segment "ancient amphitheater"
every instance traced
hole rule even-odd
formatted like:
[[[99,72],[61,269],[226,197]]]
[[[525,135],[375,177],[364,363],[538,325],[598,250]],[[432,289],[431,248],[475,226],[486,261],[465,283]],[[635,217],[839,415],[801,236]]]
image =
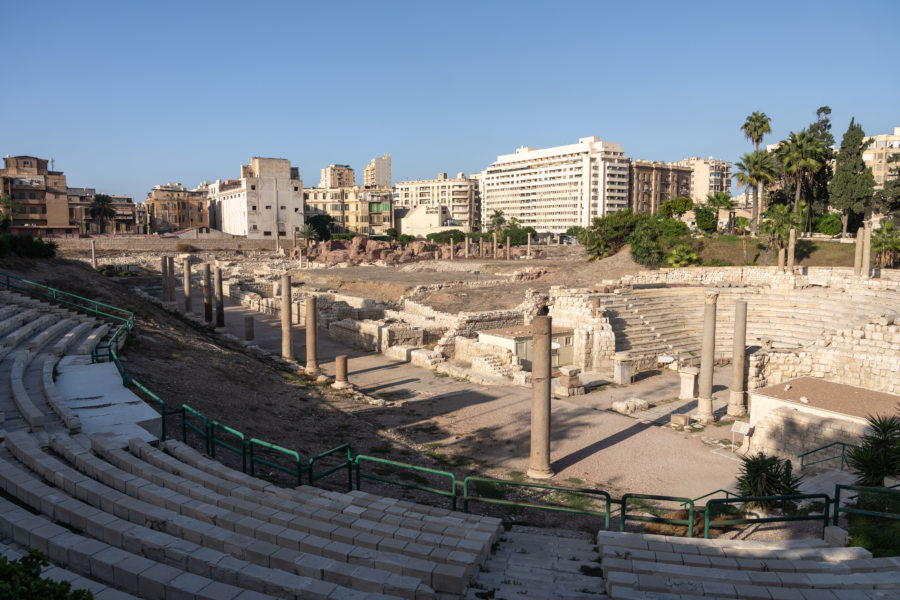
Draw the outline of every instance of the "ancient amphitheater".
[[[900,558],[875,558],[865,549],[845,546],[829,515],[818,516],[813,536],[775,540],[663,536],[645,532],[640,525],[655,513],[637,511],[621,531],[624,494],[607,495],[611,524],[594,533],[535,527],[504,528],[502,521],[468,504],[459,480],[427,504],[398,499],[386,485],[371,491],[314,485],[282,487],[255,476],[253,468],[293,455],[298,478],[313,477],[311,457],[271,448],[230,429],[228,415],[187,414],[178,398],[161,398],[129,376],[128,338],[141,333],[129,306],[111,306],[4,272],[0,279],[0,377],[9,382],[0,392],[3,443],[0,452],[0,553],[10,559],[37,548],[51,560],[43,575],[92,591],[95,598],[211,599],[298,598],[660,598],[822,599],[900,598]],[[680,405],[696,409],[694,388],[703,344],[703,320],[711,290],[716,292],[715,360],[724,366],[732,360],[736,302],[747,302],[745,387],[751,399],[748,433],[741,452],[759,449],[789,457],[835,442],[851,443],[863,429],[861,408],[897,403],[900,387],[900,277],[896,272],[856,273],[852,268],[778,267],[692,268],[641,272],[574,288],[540,285],[540,270],[518,262],[504,274],[472,276],[486,264],[455,270],[392,301],[295,285],[287,299],[281,293],[283,274],[305,278],[288,260],[261,260],[251,266],[239,256],[219,259],[222,300],[231,321],[239,314],[257,314],[255,351],[263,352],[263,321],[291,307],[287,327],[306,348],[316,348],[316,336],[340,347],[378,351],[379,358],[467,381],[459,384],[531,389],[529,330],[535,316],[550,316],[554,329],[555,398],[592,397],[594,386],[618,382],[607,390],[624,394],[633,380],[651,381],[668,373],[689,390]],[[160,286],[158,275],[141,279],[134,293],[172,312],[185,310],[183,273],[190,273],[193,316],[183,326],[203,328],[207,316],[215,322],[215,284],[204,282],[199,264],[214,255],[172,253],[163,261],[170,276]],[[426,300],[435,293],[473,293],[514,280],[522,286],[520,297],[500,299],[487,310],[446,312]],[[826,386],[801,401],[776,392],[806,377]],[[349,477],[362,461],[349,453],[331,479]],[[833,395],[838,389],[860,390],[860,407]],[[196,428],[182,441],[182,421],[189,418]],[[312,363],[334,376],[333,362],[318,364],[313,350]],[[358,394],[359,401],[379,401],[376,395]],[[726,403],[718,400],[716,416],[722,419]],[[303,352],[287,363],[303,367]],[[222,330],[223,344],[239,341]],[[204,316],[204,290],[212,308]],[[269,354],[279,354],[277,337]]]

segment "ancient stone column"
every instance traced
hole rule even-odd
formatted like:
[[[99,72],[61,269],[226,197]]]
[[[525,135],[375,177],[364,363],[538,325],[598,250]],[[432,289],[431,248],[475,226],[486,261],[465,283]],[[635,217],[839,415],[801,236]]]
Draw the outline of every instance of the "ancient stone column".
[[[479,258],[484,258],[484,240],[480,238],[479,243]]]
[[[91,239],[91,260],[92,268],[96,269],[97,267],[96,250],[95,240]]]
[[[732,379],[727,412],[731,416],[743,416],[746,412],[744,399],[745,395],[745,374],[747,307],[747,301],[739,300],[735,305],[734,331],[733,340],[732,365]]]
[[[204,295],[204,318],[207,323],[212,323],[213,319],[212,302],[211,269],[210,263],[205,263],[203,270],[203,278],[202,282]]]
[[[507,236],[506,241],[506,259],[507,261],[511,259],[511,251],[510,236]]]
[[[281,280],[281,294],[282,298],[281,309],[282,343],[282,357],[286,360],[294,360],[291,323],[292,319],[292,303],[291,282],[290,275],[284,274]]]
[[[863,227],[859,227],[855,240],[854,274],[857,276],[861,276],[862,270],[863,250],[865,233]]]
[[[167,257],[163,256],[162,255],[160,264],[161,276],[161,299],[164,303],[168,301],[168,291],[169,287],[168,282],[168,262]]]
[[[613,377],[613,382],[619,385],[630,385],[632,382],[632,368],[633,360],[629,352],[618,352],[613,355],[614,368]]]
[[[464,240],[465,244],[464,256],[467,260],[469,257],[469,251],[470,241],[468,237],[467,236]]]
[[[530,464],[527,474],[530,478],[543,479],[552,477],[553,473],[550,467],[550,424],[551,344],[552,318],[547,316],[535,316],[532,323],[533,338],[532,361],[532,391]]]
[[[778,268],[777,266],[779,272],[784,272],[786,259],[786,248],[781,248],[778,252]]]
[[[332,387],[336,389],[345,389],[351,387],[347,377],[347,355],[338,355],[335,359],[335,381]]]
[[[601,298],[595,296],[592,300],[592,314],[597,317],[601,311]]]
[[[316,297],[312,296],[306,300],[306,324],[305,328],[306,334],[306,370],[307,374],[314,374],[318,373],[317,351],[317,308]]]
[[[215,272],[215,287],[216,309],[216,327],[225,327],[224,308],[224,300],[222,280],[222,273],[221,268],[216,267]]]
[[[701,353],[701,362],[699,384],[698,411],[698,419],[706,423],[714,421],[712,402],[713,375],[715,355],[716,306],[718,295],[718,291],[708,290],[705,295],[703,334]]]
[[[176,286],[175,265],[174,257],[170,256],[168,259],[169,290],[169,301],[173,303],[176,301],[176,295],[175,290]]]
[[[530,259],[531,255],[531,234],[532,233],[528,232],[527,237],[527,255]]]
[[[867,279],[870,277],[871,269],[871,246],[872,228],[867,224],[865,227],[863,252],[862,259],[862,276]]]
[[[454,244],[454,240],[451,236],[450,240],[449,248],[450,246],[450,260],[453,260],[455,252],[454,251],[455,247]]]
[[[192,313],[191,279],[191,273],[190,260],[186,257],[183,261],[183,273],[184,309],[185,313]]]
[[[789,243],[787,253],[787,272],[792,275],[795,261],[796,233],[796,229],[792,228],[791,227],[789,237]]]
[[[697,395],[697,382],[699,371],[698,367],[683,367],[679,370],[680,382],[680,387],[679,400],[689,400],[694,399]]]
[[[247,341],[251,341],[255,338],[254,323],[254,319],[253,315],[248,315],[244,317],[244,339]]]
[[[497,259],[498,246],[497,239],[497,234],[495,231],[493,234],[493,245],[491,258],[493,259]]]

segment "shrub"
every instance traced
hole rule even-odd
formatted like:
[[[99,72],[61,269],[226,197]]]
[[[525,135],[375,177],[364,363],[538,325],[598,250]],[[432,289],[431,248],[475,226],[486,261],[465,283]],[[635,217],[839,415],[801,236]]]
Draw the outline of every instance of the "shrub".
[[[57,249],[57,244],[53,241],[45,241],[40,238],[35,238],[28,234],[7,234],[5,235],[0,235],[0,258],[10,256],[14,256],[22,258],[52,258],[56,255]]]
[[[897,477],[900,473],[900,419],[896,416],[870,416],[867,418],[871,433],[864,435],[859,446],[849,449],[847,456],[847,461],[851,470],[858,475],[856,482],[860,486],[883,487],[886,477]]]
[[[816,232],[832,236],[840,234],[843,230],[843,225],[840,215],[834,213],[830,213],[819,218],[816,227]]]
[[[732,262],[719,258],[712,258],[702,262],[703,266],[720,267],[729,266],[733,266]]]
[[[668,264],[675,267],[683,267],[698,264],[700,261],[696,252],[689,246],[683,244],[679,244],[670,251],[667,257]]]
[[[462,231],[454,229],[445,231],[427,234],[426,239],[435,243],[442,244],[449,244],[450,238],[453,238],[455,243],[460,242],[464,239],[465,235]]]
[[[695,210],[695,222],[698,229],[704,232],[713,232],[716,230],[718,222],[716,214],[711,208],[705,206]]]
[[[399,242],[407,243],[415,241],[416,237],[411,235],[405,234],[401,234],[397,236],[396,240]]]
[[[675,215],[682,215],[694,208],[692,199],[688,197],[680,197],[664,202],[660,207],[659,214],[665,218],[671,218]]]
[[[772,496],[798,494],[802,477],[795,477],[792,473],[791,461],[759,452],[755,455],[741,457],[742,463],[738,477],[737,486],[738,493],[742,496]],[[754,504],[769,507],[776,503],[770,502],[759,502]]]
[[[644,266],[654,268],[658,267],[662,260],[663,255],[658,228],[652,220],[642,220],[627,239],[631,246],[630,252],[633,259],[638,263]]]
[[[350,240],[361,235],[357,233],[339,233],[333,235],[332,238],[336,240]]]
[[[69,582],[56,582],[40,578],[41,568],[50,565],[43,554],[36,550],[30,549],[28,554],[15,561],[9,561],[6,557],[0,556],[0,598],[7,600],[89,600],[94,597],[88,590],[72,590]]]
[[[190,244],[182,242],[180,242],[175,245],[175,250],[179,252],[188,252],[188,253],[197,251],[196,247]]]

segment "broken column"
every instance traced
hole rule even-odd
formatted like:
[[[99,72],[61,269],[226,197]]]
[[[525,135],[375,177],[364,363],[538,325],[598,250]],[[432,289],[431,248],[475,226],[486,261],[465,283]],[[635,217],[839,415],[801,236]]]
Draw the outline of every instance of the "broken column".
[[[530,464],[527,474],[530,478],[543,479],[552,477],[553,473],[550,467],[550,416],[551,350],[552,319],[548,316],[535,316],[532,323],[533,340],[532,359],[532,388]]]
[[[532,233],[528,232],[527,237],[527,257],[531,258],[531,234]]]
[[[318,373],[317,350],[317,309],[316,296],[311,296],[306,301],[306,322],[305,326],[306,336],[306,370],[307,374],[313,375]]]
[[[745,367],[746,343],[747,301],[739,300],[735,305],[734,331],[733,340],[732,365],[732,379],[727,412],[731,416],[741,416],[746,413],[745,400],[745,378],[746,374]]]
[[[511,247],[510,238],[511,237],[507,236],[506,241],[506,260],[510,260],[511,258]]]
[[[613,356],[614,367],[613,376],[613,382],[620,385],[628,385],[632,383],[632,366],[633,360],[629,352],[616,352]]]
[[[91,243],[91,260],[92,268],[95,269],[97,268],[96,251],[95,239],[94,241],[92,238]]]
[[[789,243],[787,253],[787,272],[792,275],[795,261],[796,235],[796,229],[792,228],[791,227],[789,237]]]
[[[455,247],[454,243],[454,239],[451,237],[449,241],[450,255],[450,260],[453,260],[455,252],[454,251]]]
[[[593,297],[592,300],[592,316],[600,316],[601,310],[601,297]]]
[[[865,227],[863,252],[862,259],[862,276],[869,279],[871,271],[871,244],[872,228],[868,223]]]
[[[203,270],[203,278],[202,282],[204,295],[204,318],[205,322],[210,323],[213,321],[212,300],[211,273],[211,267],[209,263],[205,263]]]
[[[469,251],[470,241],[468,237],[464,237],[464,247],[465,245],[464,254],[464,258],[467,259],[469,258]]]
[[[168,262],[167,257],[163,256],[162,255],[160,264],[161,278],[161,298],[162,302],[168,302]]]
[[[347,355],[338,355],[335,359],[335,381],[332,385],[333,388],[338,389],[344,389],[352,387],[349,383],[347,376]]]
[[[855,243],[854,273],[854,274],[859,277],[862,272],[863,250],[865,233],[863,227],[860,227],[857,232]]]
[[[712,402],[713,374],[714,369],[715,353],[716,307],[718,295],[718,291],[708,290],[705,295],[703,334],[699,383],[698,411],[697,418],[702,422],[709,423],[714,421]]]
[[[698,368],[689,366],[679,369],[680,383],[680,387],[679,400],[691,400],[697,397],[697,387],[698,375],[700,371]]]
[[[215,286],[216,308],[216,327],[225,327],[224,308],[224,300],[222,280],[222,272],[220,267],[216,267],[215,272]]]
[[[581,369],[575,365],[564,366],[559,368],[560,374],[557,385],[554,390],[554,393],[561,396],[572,396],[585,394],[585,390],[579,376]]]
[[[294,360],[291,323],[292,309],[292,305],[291,280],[289,275],[285,274],[281,280],[281,294],[282,298],[281,309],[282,343],[282,358],[290,361]]]
[[[183,261],[183,277],[184,281],[183,285],[184,297],[184,313],[192,313],[191,277],[190,259],[186,257]]]
[[[784,272],[786,259],[786,248],[781,248],[778,252],[778,259],[777,257],[778,262],[777,266],[778,272]]]
[[[479,258],[484,258],[484,240],[480,238],[479,243]]]
[[[175,304],[176,298],[175,289],[176,285],[175,266],[174,257],[170,256],[168,259],[169,295],[169,301]]]
[[[497,259],[498,247],[497,237],[497,233],[495,231],[493,234],[493,243],[491,259]]]
[[[244,317],[244,339],[247,341],[251,341],[255,338],[254,323],[254,319],[253,315],[248,315]]]

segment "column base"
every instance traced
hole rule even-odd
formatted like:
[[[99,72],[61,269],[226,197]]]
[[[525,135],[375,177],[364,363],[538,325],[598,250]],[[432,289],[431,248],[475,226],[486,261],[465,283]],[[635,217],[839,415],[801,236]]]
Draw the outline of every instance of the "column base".
[[[330,386],[334,389],[340,390],[347,389],[352,389],[353,385],[348,382],[345,382],[337,381]]]
[[[527,477],[534,479],[548,479],[553,477],[554,473],[550,470],[538,470],[529,468],[526,473]]]
[[[319,374],[320,373],[320,369],[316,366],[308,366],[304,368],[306,375],[314,376]]]
[[[712,410],[712,398],[700,398],[698,401],[698,407],[697,412],[693,417],[698,421],[707,424],[714,423],[716,420]]]
[[[747,414],[747,410],[744,404],[744,393],[742,392],[731,391],[730,394],[727,410],[727,414],[730,416],[743,416]]]

